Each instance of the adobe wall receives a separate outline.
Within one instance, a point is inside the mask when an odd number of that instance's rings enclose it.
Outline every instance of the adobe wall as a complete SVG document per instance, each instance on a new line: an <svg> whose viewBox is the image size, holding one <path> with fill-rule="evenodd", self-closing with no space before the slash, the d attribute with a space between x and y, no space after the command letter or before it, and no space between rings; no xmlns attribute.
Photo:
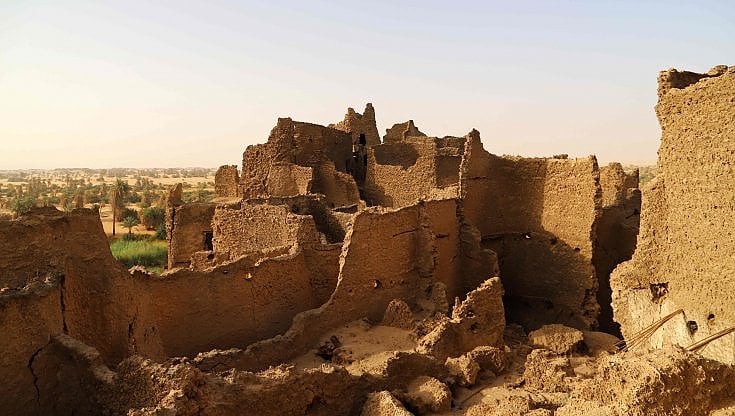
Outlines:
<svg viewBox="0 0 735 416"><path fill-rule="evenodd" d="M368 149L368 162L364 193L365 198L370 204L391 207L401 207L410 205L421 199L437 199L456 198L458 194L459 167L464 143L464 138L442 138L408 137L400 141L394 140Z"/></svg>
<svg viewBox="0 0 735 416"><path fill-rule="evenodd" d="M493 254L479 247L479 238L472 239L469 231L464 229L458 200L429 201L395 210L387 210L377 207L361 211L355 216L352 227L348 231L342 250L339 275L336 288L328 301L318 308L297 315L291 327L283 336L259 342L242 351L236 351L204 357L202 365L206 366L220 359L225 359L239 368L260 369L283 362L303 353L327 331L363 317L377 323L381 320L388 304L395 299L404 300L416 310L428 313L441 312L436 302L446 304L448 299L446 287L459 297L463 297L462 288L469 282L483 281L497 273Z"/></svg>
<svg viewBox="0 0 735 416"><path fill-rule="evenodd" d="M90 210L83 209L65 213L54 210L37 210L14 221L0 221L0 233L12 230L19 241L28 241L39 236L32 251L33 261L50 266L46 273L23 289L0 289L0 332L4 334L0 366L0 408L13 414L38 413L32 409L39 405L35 383L39 375L32 371L42 365L35 362L48 346L52 337L65 334L99 350L102 361L111 367L133 354L160 360L171 356L192 355L215 348L232 348L274 336L286 330L297 313L316 307L326 301L336 285L341 244L320 244L313 247L294 247L290 253L259 261L247 258L216 267L205 272L181 269L158 277L140 272L130 273L112 257L98 216ZM5 259L19 248L0 244L0 258Z"/></svg>
<svg viewBox="0 0 735 416"><path fill-rule="evenodd" d="M231 206L221 205L215 209L212 221L213 227L213 249L215 253L222 254L233 260L247 253L283 246L290 246L296 243L320 243L320 238L312 216L293 214L288 205L252 204L244 200L241 204Z"/></svg>
<svg viewBox="0 0 735 416"><path fill-rule="evenodd" d="M0 386L0 409L13 409L10 413L27 413L36 403L35 375L30 368L36 356L55 334L66 334L98 348L106 363L116 363L128 354L131 348L129 338L135 331L129 326L137 300L125 289L126 281L121 278L126 273L122 266L113 259L98 215L90 209L75 209L70 214L51 209L38 209L11 221L0 221L0 234L13 233L13 238L0 246L0 259L12 258L20 265L40 264L38 278L23 289L0 289L0 333L4 334L0 362L0 376L4 381ZM11 241L30 242L30 246L15 246ZM18 252L24 257L15 258Z"/></svg>
<svg viewBox="0 0 735 416"><path fill-rule="evenodd" d="M136 281L138 293L150 298L152 302L147 319L154 328L162 347L163 357L190 356L217 348L225 349L248 344L283 333L291 324L292 318L299 312L317 307L321 300L312 289L312 273L303 250L295 249L292 253L252 263L249 259L238 260L205 272L182 269L159 278L155 277Z"/></svg>
<svg viewBox="0 0 735 416"><path fill-rule="evenodd" d="M357 183L351 175L337 170L331 161L322 163L314 167L314 178L311 192L315 194L321 194L325 196L326 201L332 208L349 206L358 204L360 201L360 195Z"/></svg>
<svg viewBox="0 0 735 416"><path fill-rule="evenodd" d="M239 181L239 175L237 165L224 165L219 167L215 175L215 197L234 198L240 196Z"/></svg>
<svg viewBox="0 0 735 416"><path fill-rule="evenodd" d="M383 138L383 143L387 143L398 142L403 141L409 137L426 137L426 134L422 133L415 125L413 120L406 121L408 122L394 124L390 129L386 129L386 133Z"/></svg>
<svg viewBox="0 0 735 416"><path fill-rule="evenodd" d="M356 113L353 108L348 108L344 120L328 127L350 133L352 137L352 144L363 144L369 146L380 145L380 138L376 124L375 111L371 103L367 103L363 114Z"/></svg>
<svg viewBox="0 0 735 416"><path fill-rule="evenodd" d="M266 190L266 194L272 196L284 196L303 195L311 192L313 177L313 172L311 167L303 167L291 163L279 162L271 165L268 173Z"/></svg>
<svg viewBox="0 0 735 416"><path fill-rule="evenodd" d="M210 249L211 239L213 233L212 226L212 221L217 204L211 203L189 203L180 205L167 210L171 217L170 228L168 235L168 268L183 267L189 267L192 255L197 252Z"/></svg>
<svg viewBox="0 0 735 416"><path fill-rule="evenodd" d="M650 337L650 346L657 347L670 343L686 346L711 334L735 324L735 310L731 307L735 288L732 277L735 271L732 231L735 226L735 193L732 187L735 146L735 67L716 67L706 75L692 77L674 70L664 71L659 75L660 95L656 110L663 131L658 163L659 176L644 189L641 228L636 251L631 260L618 267L612 275L614 315L627 339L663 316L680 308L684 310ZM735 362L735 337L731 334L711 343L702 352L705 356L727 362Z"/></svg>
<svg viewBox="0 0 735 416"><path fill-rule="evenodd" d="M24 414L35 407L37 396L34 380L37 376L32 371L28 364L33 362L34 355L48 343L52 336L63 333L63 320L60 302L60 290L58 282L43 283L39 282L34 287L19 293L0 292L0 331L2 331L2 354L0 354L0 375L4 379L0 386L0 408L9 414Z"/></svg>
<svg viewBox="0 0 735 416"><path fill-rule="evenodd" d="M640 221L641 193L638 187L638 169L627 173L619 163L612 163L600 169L600 182L602 190L602 214L597 225L597 247L593 261L598 279L597 301L600 306L600 329L606 332L620 336L620 329L618 324L613 321L612 298L612 290L610 284L610 275L617 265L631 258L635 250Z"/></svg>
<svg viewBox="0 0 735 416"><path fill-rule="evenodd" d="M50 208L37 208L17 221L0 221L0 278L0 287L21 288L32 281L42 280L51 273L63 269L66 261L66 254L71 247L83 251L94 253L107 244L99 219L85 210L73 210L71 215L65 215L51 206ZM36 232L28 232L31 228ZM85 239L79 236L85 234Z"/></svg>
<svg viewBox="0 0 735 416"><path fill-rule="evenodd" d="M597 223L601 215L602 201L598 167L595 157L574 160L547 158L499 157L486 152L482 146L478 132L473 130L468 136L461 168L461 194L464 199L466 219L480 230L484 246L498 253L501 277L506 291L506 310L510 319L532 329L551 322L560 322L580 328L595 327L599 308L595 299L598 285L593 261Z"/></svg>
<svg viewBox="0 0 735 416"><path fill-rule="evenodd" d="M267 143L248 147L243 156L243 173L241 179L242 194L245 199L269 196L285 196L302 195L310 193L323 193L335 207L359 203L359 193L354 179L347 171L353 163L353 154L352 133L334 128L308 123L296 122L288 118L281 118L271 132Z"/></svg>

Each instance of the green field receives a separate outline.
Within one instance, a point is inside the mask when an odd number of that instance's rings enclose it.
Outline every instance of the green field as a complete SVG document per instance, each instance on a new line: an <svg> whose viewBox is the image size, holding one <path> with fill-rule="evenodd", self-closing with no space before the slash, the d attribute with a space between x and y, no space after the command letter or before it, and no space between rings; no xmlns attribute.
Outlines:
<svg viewBox="0 0 735 416"><path fill-rule="evenodd" d="M145 266L149 271L159 273L163 270L167 260L167 245L166 241L134 240L130 241L121 239L111 243L110 248L114 257L128 268L136 265Z"/></svg>

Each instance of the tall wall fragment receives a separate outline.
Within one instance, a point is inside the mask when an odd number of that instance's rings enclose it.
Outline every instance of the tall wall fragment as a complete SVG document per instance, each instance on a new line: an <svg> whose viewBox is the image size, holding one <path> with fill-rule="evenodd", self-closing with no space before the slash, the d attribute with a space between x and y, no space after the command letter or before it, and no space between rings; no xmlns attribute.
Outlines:
<svg viewBox="0 0 735 416"><path fill-rule="evenodd" d="M222 165L217 171L215 175L215 197L222 198L235 198L240 197L239 180L239 175L237 165Z"/></svg>
<svg viewBox="0 0 735 416"><path fill-rule="evenodd" d="M483 150L478 131L473 131L467 137L460 175L460 185L467 219L480 230L484 246L498 253L501 276L506 293L505 302L509 319L532 329L551 322L561 322L581 328L596 326L599 307L596 300L597 280L592 259L595 251L596 229L601 212L602 197L597 163L594 157L572 160L567 159L541 158L498 157Z"/></svg>
<svg viewBox="0 0 735 416"><path fill-rule="evenodd" d="M623 335L627 338L666 315L679 309L684 309L649 338L649 346L656 347L671 343L685 346L725 328L735 325L735 311L732 307L732 295L735 291L732 277L735 273L735 249L731 232L735 227L735 193L733 189L733 168L735 161L735 67L718 66L707 74L694 74L669 69L659 75L659 99L656 109L662 131L662 139L659 151L658 176L644 189L640 232L634 257L616 269L611 280L615 321L620 323ZM731 363L735 361L735 335L731 334L712 342L702 351L705 356Z"/></svg>

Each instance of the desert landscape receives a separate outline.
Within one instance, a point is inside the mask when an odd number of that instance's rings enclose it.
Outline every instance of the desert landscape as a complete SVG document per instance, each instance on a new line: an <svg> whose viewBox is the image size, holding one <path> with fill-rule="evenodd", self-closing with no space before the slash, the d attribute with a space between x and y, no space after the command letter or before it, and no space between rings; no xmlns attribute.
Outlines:
<svg viewBox="0 0 735 416"><path fill-rule="evenodd" d="M600 165L596 158L498 156L475 128L462 137L424 135L419 119L396 123L380 136L372 103L360 113L350 107L342 120L326 126L279 117L266 142L246 147L240 165L224 165L216 169L85 169L0 171L0 377L0 415L461 415L534 416L629 415L722 416L735 414L735 309L732 305L735 214L735 67L720 65L703 74L670 68L659 73L656 112L662 133L656 166ZM121 246L145 245L146 256L125 254Z"/></svg>

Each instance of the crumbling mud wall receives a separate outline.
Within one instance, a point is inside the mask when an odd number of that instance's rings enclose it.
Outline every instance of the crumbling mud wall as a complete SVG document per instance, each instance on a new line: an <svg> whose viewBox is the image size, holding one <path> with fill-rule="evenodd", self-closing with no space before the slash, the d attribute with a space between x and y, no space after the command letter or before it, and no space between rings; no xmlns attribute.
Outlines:
<svg viewBox="0 0 735 416"><path fill-rule="evenodd" d="M296 248L287 254L254 262L247 258L222 265L207 271L181 269L164 277L140 278L136 283L138 293L145 293L151 300L149 320L162 347L162 357L191 356L217 348L225 349L248 344L283 333L290 326L292 318L298 313L318 306L321 302L312 288L312 274L303 249Z"/></svg>
<svg viewBox="0 0 735 416"><path fill-rule="evenodd" d="M237 165L222 165L217 171L215 175L215 197L222 198L235 198L240 197L239 182L239 175Z"/></svg>
<svg viewBox="0 0 735 416"><path fill-rule="evenodd" d="M368 146L380 145L380 137L377 128L375 116L375 111L371 103L367 103L363 114L356 113L354 109L349 107L343 121L328 127L350 133L352 137L352 142L354 146L360 144Z"/></svg>
<svg viewBox="0 0 735 416"><path fill-rule="evenodd" d="M501 277L506 291L505 305L509 319L532 329L547 323L558 322L581 328L596 326L599 308L596 297L598 283L593 262L598 221L601 215L602 201L598 167L595 157L575 159L500 157L490 154L483 149L478 132L474 131L468 135L460 175L460 184L467 219L480 230L484 246L498 253Z"/></svg>
<svg viewBox="0 0 735 416"><path fill-rule="evenodd" d="M212 222L217 204L211 203L190 203L180 205L168 210L171 219L170 230L167 235L169 244L168 249L168 268L183 267L188 267L193 254L199 251L212 250L213 244L213 237Z"/></svg>
<svg viewBox="0 0 735 416"><path fill-rule="evenodd" d="M413 120L406 121L408 122L394 124L390 129L386 129L386 133L383 138L384 143L398 142L403 141L409 137L426 137L426 134L422 133L415 125Z"/></svg>
<svg viewBox="0 0 735 416"><path fill-rule="evenodd" d="M366 179L364 187L365 198L370 204L396 208L415 204L418 200L458 198L459 167L465 139L452 137L434 138L411 136L399 140L395 139L369 149Z"/></svg>
<svg viewBox="0 0 735 416"><path fill-rule="evenodd" d="M602 190L602 212L597 225L597 244L593 260L598 282L597 302L600 306L599 329L621 337L619 325L613 320L612 299L612 289L610 285L610 275L617 265L631 258L635 250L640 221L641 193L638 187L638 169L627 173L619 163L612 163L600 169L600 182Z"/></svg>
<svg viewBox="0 0 735 416"><path fill-rule="evenodd" d="M243 173L241 179L241 193L245 199L269 196L290 196L317 193L324 194L330 204L336 207L357 204L359 200L358 186L349 172L353 165L353 141L351 132L309 123L295 122L288 118L281 118L271 132L267 143L248 147L243 156ZM362 120L357 127L366 125L367 121Z"/></svg>
<svg viewBox="0 0 735 416"><path fill-rule="evenodd" d="M215 361L222 360L243 369L262 369L293 358L311 348L318 339L332 329L364 317L373 322L380 322L389 303L395 299L403 300L418 312L430 313L441 312L447 305L446 281L458 296L464 296L456 289L465 287L464 281L481 282L497 273L492 254L479 248L479 238L474 241L474 248L468 231L461 232L462 226L455 199L440 201L429 201L396 210L385 210L377 207L364 210L356 215L347 234L340 259L340 269L336 288L328 301L317 309L304 312L296 316L290 329L283 336L253 344L245 350L216 355L205 359L205 367ZM454 224L447 224L445 215L452 215ZM449 245L437 244L437 240L446 240Z"/></svg>
<svg viewBox="0 0 735 416"><path fill-rule="evenodd" d="M21 266L4 269L18 273L13 279L6 279L2 283L18 282L17 276L33 276L24 287L0 288L0 332L2 336L2 353L0 357L0 373L5 381L0 384L0 409L11 414L26 414L37 402L36 378L32 365L35 357L48 343L51 337L63 333L97 347L106 363L116 363L128 354L130 329L128 325L133 315L131 308L136 302L125 291L126 282L117 278L125 273L122 268L112 257L97 213L87 209L76 209L68 214L49 208L34 210L16 220L0 222L0 235L13 236L0 245L0 259L13 259L20 253L29 257L13 261ZM29 242L28 246L16 246L13 241Z"/></svg>
<svg viewBox="0 0 735 416"><path fill-rule="evenodd" d="M735 311L732 307L734 288L732 276L735 272L733 257L732 231L735 226L735 196L732 185L735 148L735 68L720 66L705 74L694 74L669 69L659 75L659 99L656 109L662 131L657 178L644 189L640 233L633 258L616 269L611 280L615 321L620 323L623 335L627 338L671 312L683 310L651 336L647 345L658 347L669 343L685 346L735 324ZM703 355L726 362L735 362L735 335L729 334L711 343L702 350Z"/></svg>
<svg viewBox="0 0 735 416"><path fill-rule="evenodd" d="M232 348L275 336L288 329L294 315L321 305L336 286L340 244L324 244L303 248L295 246L286 254L260 260L245 257L204 271L181 269L162 276L154 276L138 271L130 273L112 258L98 215L90 210L75 210L68 214L47 209L35 211L17 220L0 222L0 234L12 230L19 240L35 238L36 262L49 267L22 288L0 290L0 330L3 334L3 352L0 356L0 373L7 382L0 384L0 409L11 414L32 414L39 404L37 379L49 371L41 370L35 358L49 352L44 350L54 336L65 334L95 348L106 365L113 366L133 354L160 360L173 356L190 356L217 348ZM8 258L17 248L7 244L0 247L0 258ZM57 240L64 248L55 251Z"/></svg>

